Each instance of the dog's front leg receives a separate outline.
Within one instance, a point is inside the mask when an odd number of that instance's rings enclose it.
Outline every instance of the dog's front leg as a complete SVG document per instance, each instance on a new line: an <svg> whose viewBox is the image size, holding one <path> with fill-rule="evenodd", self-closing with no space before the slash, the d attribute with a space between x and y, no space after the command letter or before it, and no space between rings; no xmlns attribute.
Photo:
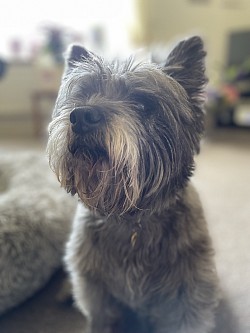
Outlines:
<svg viewBox="0 0 250 333"><path fill-rule="evenodd" d="M117 323L121 317L121 313L119 305L115 300L105 289L101 282L91 279L85 276L80 282L80 284L77 289L78 289L78 293L77 302L80 308L86 317L87 322L87 326L84 333L111 333L113 328Z"/></svg>
<svg viewBox="0 0 250 333"><path fill-rule="evenodd" d="M175 299L170 300L157 303L152 306L148 314L148 318L152 325L154 333L167 333L165 332L174 333L210 333L214 327L214 304L217 302L212 300L210 305L208 301L203 304L195 304L192 294L189 298L179 300Z"/></svg>

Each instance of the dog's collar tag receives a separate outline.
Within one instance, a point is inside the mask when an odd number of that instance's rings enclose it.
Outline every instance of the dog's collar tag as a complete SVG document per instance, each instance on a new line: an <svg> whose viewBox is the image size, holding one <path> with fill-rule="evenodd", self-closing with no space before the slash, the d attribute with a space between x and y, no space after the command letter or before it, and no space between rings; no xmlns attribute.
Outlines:
<svg viewBox="0 0 250 333"><path fill-rule="evenodd" d="M134 247L137 239L137 235L138 235L137 231L134 231L132 234L131 239L131 243L132 247Z"/></svg>
<svg viewBox="0 0 250 333"><path fill-rule="evenodd" d="M138 239L138 230L140 233L140 231L142 227L140 220L139 222L137 222L136 226L133 231L131 237L130 241L133 248L134 248Z"/></svg>

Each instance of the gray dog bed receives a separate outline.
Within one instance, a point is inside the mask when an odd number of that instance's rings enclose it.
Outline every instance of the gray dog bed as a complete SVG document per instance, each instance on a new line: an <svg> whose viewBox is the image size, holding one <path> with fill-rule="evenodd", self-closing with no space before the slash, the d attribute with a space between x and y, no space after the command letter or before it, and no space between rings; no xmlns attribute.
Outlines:
<svg viewBox="0 0 250 333"><path fill-rule="evenodd" d="M0 314L22 302L45 284L55 270L60 266L66 240L70 231L72 218L77 202L61 189L56 177L50 170L44 154L34 152L8 153L0 150Z"/></svg>

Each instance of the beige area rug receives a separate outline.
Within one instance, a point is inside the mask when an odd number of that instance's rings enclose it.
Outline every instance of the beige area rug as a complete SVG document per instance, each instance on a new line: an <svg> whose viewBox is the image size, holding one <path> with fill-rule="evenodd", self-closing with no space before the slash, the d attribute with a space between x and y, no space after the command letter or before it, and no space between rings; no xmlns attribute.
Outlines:
<svg viewBox="0 0 250 333"><path fill-rule="evenodd" d="M216 333L250 333L250 131L230 131L217 134L212 141L208 141L203 145L201 154L197 159L197 170L194 178L194 182L200 194L207 218L216 253L216 263L223 294L223 301L218 316Z"/></svg>

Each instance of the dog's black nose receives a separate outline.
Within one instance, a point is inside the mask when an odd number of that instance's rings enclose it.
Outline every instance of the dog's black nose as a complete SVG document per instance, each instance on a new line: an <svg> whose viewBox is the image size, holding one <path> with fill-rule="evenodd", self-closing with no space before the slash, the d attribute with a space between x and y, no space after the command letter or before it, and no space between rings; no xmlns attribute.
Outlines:
<svg viewBox="0 0 250 333"><path fill-rule="evenodd" d="M96 107L86 106L87 107L74 108L70 115L70 121L72 125L72 131L78 134L83 134L96 128L99 127L99 126L103 119L103 116L101 110Z"/></svg>

